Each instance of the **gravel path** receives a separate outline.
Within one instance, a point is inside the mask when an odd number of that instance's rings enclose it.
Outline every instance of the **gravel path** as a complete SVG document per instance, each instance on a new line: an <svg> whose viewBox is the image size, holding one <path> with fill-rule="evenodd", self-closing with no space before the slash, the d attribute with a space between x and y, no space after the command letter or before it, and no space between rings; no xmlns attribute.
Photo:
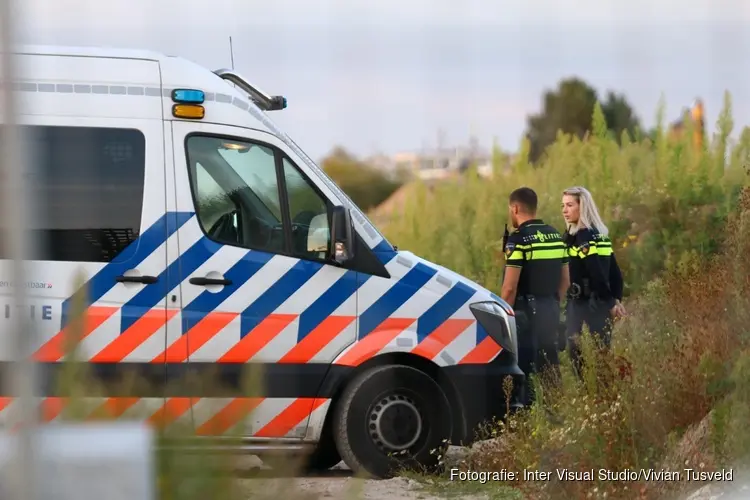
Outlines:
<svg viewBox="0 0 750 500"><path fill-rule="evenodd" d="M404 478L396 478L388 480L362 480L350 477L342 476L334 477L294 478L276 478L248 479L242 480L241 488L247 489L247 498L258 499L290 500L335 499L362 499L373 500L377 499L410 500L420 499L427 500L436 500L440 497L424 493L418 483L412 480Z"/></svg>
<svg viewBox="0 0 750 500"><path fill-rule="evenodd" d="M246 457L239 468L244 478L238 480L238 485L244 498L256 500L311 500L315 499L368 500L390 499L397 500L437 500L449 498L458 498L468 500L514 500L522 497L519 492L502 491L498 488L475 490L467 489L465 485L447 483L450 487L446 489L446 484L440 480L431 487L406 477L400 477L388 480L364 480L355 478L343 462L326 472L315 476L299 477L277 472L264 465L257 457ZM737 474L732 483L705 484L702 488L691 488L692 491L676 496L683 500L744 500L750 498L750 475L745 469Z"/></svg>
<svg viewBox="0 0 750 500"><path fill-rule="evenodd" d="M401 477L385 480L364 480L353 477L351 471L342 463L323 474L305 477L292 477L282 474L275 474L273 470L268 469L258 460L250 465L260 468L254 476L239 480L239 486L243 491L244 496L249 499L278 500L345 499L379 500L383 499L404 500L437 500L446 498L446 496L426 489L418 482L412 479ZM461 498L469 500L482 500L489 498L484 495L461 495Z"/></svg>

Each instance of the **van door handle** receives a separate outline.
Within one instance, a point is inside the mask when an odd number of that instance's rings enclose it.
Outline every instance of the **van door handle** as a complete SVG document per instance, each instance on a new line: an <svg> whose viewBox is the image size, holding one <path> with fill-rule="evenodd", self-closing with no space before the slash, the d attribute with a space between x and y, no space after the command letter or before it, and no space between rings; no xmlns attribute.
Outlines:
<svg viewBox="0 0 750 500"><path fill-rule="evenodd" d="M189 283L200 286L215 285L223 285L227 286L232 284L232 281L228 279L215 278L199 277L193 277L195 278L190 278Z"/></svg>
<svg viewBox="0 0 750 500"><path fill-rule="evenodd" d="M142 276L128 276L120 275L115 278L117 282L121 283L125 283L127 282L132 283L153 284L158 282L158 277L146 275Z"/></svg>

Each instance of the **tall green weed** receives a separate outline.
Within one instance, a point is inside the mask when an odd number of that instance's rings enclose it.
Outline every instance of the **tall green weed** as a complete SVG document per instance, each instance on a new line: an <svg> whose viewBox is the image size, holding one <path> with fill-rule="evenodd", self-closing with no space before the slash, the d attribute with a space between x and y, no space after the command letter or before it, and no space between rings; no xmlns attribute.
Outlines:
<svg viewBox="0 0 750 500"><path fill-rule="evenodd" d="M739 461L750 461L750 435L746 430L750 404L747 393L750 353L750 259L750 197L746 172L750 157L750 129L745 128L733 146L729 138L732 131L731 100L727 93L714 136L698 149L688 138L693 136L689 122L683 139L672 139L660 124L654 140L624 136L620 145L608 135L600 107L595 108L593 133L583 140L561 134L537 166L527 163L528 143L524 142L510 169L495 165L495 175L488 181L471 172L457 182L445 183L430 190L419 184L417 193L389 223L385 232L393 243L467 276L497 292L504 267L500 245L510 191L521 186L531 186L539 195L539 216L562 230L561 193L568 186L583 185L591 191L609 229L625 279L630 316L616 327L612 353L598 352L590 338L584 335L584 363L588 368L579 380L564 351L561 379L557 385L544 378L535 380L541 400L526 411L510 416L496 431L500 439L483 447L472 458L473 470L506 470L578 471L659 469L680 470L687 466L715 469ZM519 485L534 498L661 498L667 483L602 481L595 477L588 481L539 481ZM703 425L711 415L710 437L691 448L683 442L685 433ZM670 463L670 458L689 454L688 463Z"/></svg>
<svg viewBox="0 0 750 500"><path fill-rule="evenodd" d="M651 281L629 305L630 316L615 326L611 352L598 351L591 336L583 335L583 376L577 377L565 351L562 355L561 378L558 383L547 376L533 376L539 398L530 408L511 416L496 430L499 440L486 446L472 457L472 468L479 470L537 470L553 472L550 482L529 482L519 485L533 498L563 498L658 499L669 493L701 486L684 481L684 468L712 471L733 467L736 475L750 464L750 432L747 427L750 410L750 297L750 262L746 257L750 248L750 189L745 190L723 229L721 252L703 259L700 266L669 270L661 277ZM599 470L614 471L669 470L683 473L683 481L669 482L650 480L621 481L601 480ZM555 472L565 469L572 471L595 471L594 476L583 481L557 481Z"/></svg>
<svg viewBox="0 0 750 500"><path fill-rule="evenodd" d="M662 127L653 143L648 139L623 136L621 146L607 135L603 114L597 105L594 115L594 133L582 140L561 133L538 165L533 166L527 162L529 144L525 141L509 169L494 164L495 174L491 180L481 178L472 170L457 182L444 182L430 190L418 181L415 193L402 210L392 216L384 231L389 239L401 249L409 250L469 277L493 290L498 290L503 261L499 249L510 191L521 186L533 187L539 196L539 216L560 229L564 229L560 209L562 189L575 185L583 185L591 191L610 231L625 278L627 295L640 289L660 271L692 265L718 249L724 222L736 203L741 188L747 181L744 172L750 150L750 131L743 130L738 143L731 148L729 138L734 126L731 116L731 99L727 93L715 136L700 149L695 149L688 139L670 140Z"/></svg>

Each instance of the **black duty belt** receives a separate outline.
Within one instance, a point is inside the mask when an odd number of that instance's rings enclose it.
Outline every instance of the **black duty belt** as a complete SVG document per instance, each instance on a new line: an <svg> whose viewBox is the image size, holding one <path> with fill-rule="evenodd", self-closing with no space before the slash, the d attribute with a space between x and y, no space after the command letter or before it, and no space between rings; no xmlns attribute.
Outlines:
<svg viewBox="0 0 750 500"><path fill-rule="evenodd" d="M592 295L589 284L589 280L584 278L582 283L578 283L576 282L572 283L567 292L567 297L571 299L589 299Z"/></svg>
<svg viewBox="0 0 750 500"><path fill-rule="evenodd" d="M517 294L516 301L520 301L533 302L536 300L544 300L557 299L557 294L542 294L544 295L536 294L523 294L518 296Z"/></svg>
<svg viewBox="0 0 750 500"><path fill-rule="evenodd" d="M515 305L515 309L522 310L528 309L532 314L536 314L536 301L540 301L557 300L557 296L552 294L546 295L540 295L524 294L516 297Z"/></svg>

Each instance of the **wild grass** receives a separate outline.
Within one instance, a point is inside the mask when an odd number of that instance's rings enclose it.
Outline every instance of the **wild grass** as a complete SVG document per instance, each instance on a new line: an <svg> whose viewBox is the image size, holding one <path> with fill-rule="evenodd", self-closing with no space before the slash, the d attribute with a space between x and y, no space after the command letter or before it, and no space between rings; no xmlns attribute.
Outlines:
<svg viewBox="0 0 750 500"><path fill-rule="evenodd" d="M727 93L714 140L705 140L702 150L694 149L687 140L670 140L662 128L654 143L645 138L623 136L621 147L607 135L603 116L598 106L594 114L595 132L584 140L561 134L538 165L533 166L527 162L528 144L524 142L510 169L506 170L496 161L494 177L490 181L472 173L458 182L441 183L430 189L418 181L414 194L388 224L385 232L390 241L399 247L439 263L492 289L497 289L502 270L502 258L497 255L507 214L509 192L520 186L530 186L539 194L539 217L563 230L560 209L563 188L581 184L591 191L617 246L617 257L627 278L626 294L639 291L660 271L684 266L718 250L722 225L737 202L741 187L747 182L745 171L750 155L750 129L745 129L734 147L729 146L733 124L730 98Z"/></svg>
<svg viewBox="0 0 750 500"><path fill-rule="evenodd" d="M521 487L541 498L590 498L643 498L663 498L664 493L686 487L685 483L661 483L643 478L632 482L599 480L598 470L621 471L659 470L682 471L686 468L708 471L730 468L747 467L750 456L750 432L747 428L750 405L750 328L747 323L750 318L750 264L744 256L750 249L750 191L746 192L740 207L728 223L724 251L703 261L699 268L673 271L650 283L641 295L630 303L631 315L616 327L612 352L598 351L591 336L584 335L584 368L582 378L576 376L565 352L559 386L547 375L535 380L542 397L526 411L512 416L496 430L500 438L473 457L473 467L483 470L532 469L552 471L565 470L598 472L591 481L530 482ZM707 434L683 436L704 421Z"/></svg>
<svg viewBox="0 0 750 500"><path fill-rule="evenodd" d="M660 130L654 143L645 138L624 137L622 148L607 137L599 108L594 112L595 132L584 141L560 135L539 166L530 166L521 153L509 171L497 171L491 181L470 175L461 182L436 187L431 193L425 187L388 226L387 236L402 249L410 250L465 275L498 293L503 263L496 253L506 215L508 192L523 185L536 189L540 199L540 217L560 227L559 206L563 188L581 184L591 191L610 230L627 286L629 316L616 325L611 352L599 350L590 336L584 335L584 371L580 378L574 373L566 351L562 353L561 378L540 377L535 380L540 398L535 404L495 427L496 438L474 453L468 463L473 470L536 470L552 472L550 481L522 481L517 485L532 498L657 498L685 487L685 482L629 481L601 481L597 471L667 470L684 472L684 468L711 470L747 465L750 457L750 391L750 258L750 196L747 173L750 131L744 128L735 147L728 146L733 125L728 94L714 136L699 150L685 140L671 140ZM593 479L581 481L557 481L556 472L563 471L595 471ZM696 431L703 422L706 436Z"/></svg>

